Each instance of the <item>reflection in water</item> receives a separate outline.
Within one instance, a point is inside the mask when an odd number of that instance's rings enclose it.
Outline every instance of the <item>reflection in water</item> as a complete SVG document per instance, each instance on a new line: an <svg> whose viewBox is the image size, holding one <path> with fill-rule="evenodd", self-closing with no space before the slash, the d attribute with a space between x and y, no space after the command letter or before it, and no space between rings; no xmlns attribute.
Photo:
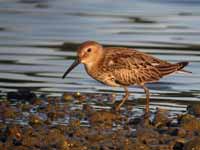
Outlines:
<svg viewBox="0 0 200 150"><path fill-rule="evenodd" d="M108 87L96 82L87 75L81 65L74 70L66 80L61 79L62 74L71 63L73 58L77 55L75 51L78 43L91 39L107 45L117 46L122 45L135 48L171 62L186 61L191 62L187 69L194 73L188 75L178 74L166 78L155 84L149 84L152 94L152 100L159 101L159 104L154 102L152 107L160 105L160 101L170 102L191 101L198 101L200 97L200 70L198 69L200 64L200 53L199 49L200 33L199 27L200 23L200 15L199 4L195 1L188 1L186 4L178 1L151 1L127 0L122 2L114 3L110 1L105 2L97 0L92 1L88 0L84 1L62 0L55 1L49 0L40 1L36 0L23 0L17 1L13 0L9 1L4 0L0 2L0 85L1 95L8 91L14 91L20 88L30 88L39 93L45 93L51 95L60 95L65 91L73 91L103 93L117 92L120 96L124 91L120 88L114 88ZM136 87L130 87L130 90L133 94L130 100L144 99L143 90Z"/></svg>

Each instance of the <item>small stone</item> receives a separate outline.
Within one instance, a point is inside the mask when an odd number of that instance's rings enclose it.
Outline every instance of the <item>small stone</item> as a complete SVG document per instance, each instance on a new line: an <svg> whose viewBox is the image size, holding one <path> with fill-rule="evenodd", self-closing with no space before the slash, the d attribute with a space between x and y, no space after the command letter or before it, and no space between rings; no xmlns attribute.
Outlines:
<svg viewBox="0 0 200 150"><path fill-rule="evenodd" d="M184 145L184 144L179 142L175 142L174 147L173 145L173 150L182 150Z"/></svg>
<svg viewBox="0 0 200 150"><path fill-rule="evenodd" d="M40 145L38 144L40 141L41 140L37 137L31 136L27 136L23 139L22 144L23 145L25 145L31 147L35 147L36 145Z"/></svg>
<svg viewBox="0 0 200 150"><path fill-rule="evenodd" d="M85 111L86 113L90 113L94 110L93 109L90 105L86 104L83 104L83 109L82 107L83 111Z"/></svg>
<svg viewBox="0 0 200 150"><path fill-rule="evenodd" d="M159 133L150 128L148 128L138 127L136 132L137 138L137 140L141 142L141 143L148 144L159 144Z"/></svg>
<svg viewBox="0 0 200 150"><path fill-rule="evenodd" d="M67 93L64 93L62 97L62 100L65 101L69 101L73 100L73 96Z"/></svg>
<svg viewBox="0 0 200 150"><path fill-rule="evenodd" d="M153 125L154 123L155 127L166 126L170 121L169 116L168 118L169 112L168 111L164 109L160 109L158 108L154 119L153 121Z"/></svg>
<svg viewBox="0 0 200 150"><path fill-rule="evenodd" d="M127 146L123 148L126 150L150 150L150 147L145 144L141 143L132 143L128 145L125 145Z"/></svg>
<svg viewBox="0 0 200 150"><path fill-rule="evenodd" d="M80 92L76 92L76 96L81 96L81 93Z"/></svg>
<svg viewBox="0 0 200 150"><path fill-rule="evenodd" d="M86 96L81 94L80 92L76 92L74 95L75 98L80 101L85 101L86 100Z"/></svg>
<svg viewBox="0 0 200 150"><path fill-rule="evenodd" d="M27 103L23 104L21 104L21 109L23 112L27 112L31 110L30 109L33 107L29 104Z"/></svg>
<svg viewBox="0 0 200 150"><path fill-rule="evenodd" d="M154 145L150 146L152 150L174 150L173 147L173 145L169 144L164 144L160 145Z"/></svg>
<svg viewBox="0 0 200 150"><path fill-rule="evenodd" d="M186 143L185 144L183 150L200 150L200 137L196 137L192 139Z"/></svg>
<svg viewBox="0 0 200 150"><path fill-rule="evenodd" d="M33 101L37 98L36 94L32 92L28 89L20 89L16 92L8 92L7 95L7 99L11 101L11 102L15 102L16 100L18 101L27 102L25 101L32 103L33 103Z"/></svg>
<svg viewBox="0 0 200 150"><path fill-rule="evenodd" d="M40 105L44 102L42 101L44 100L38 98L34 99L33 104L34 105Z"/></svg>
<svg viewBox="0 0 200 150"><path fill-rule="evenodd" d="M2 102L1 104L0 102L0 119L4 120L10 118L15 118L17 116L17 112L16 108L12 107L9 103Z"/></svg>
<svg viewBox="0 0 200 150"><path fill-rule="evenodd" d="M43 122L40 117L37 116L37 115L34 115L30 116L29 120L29 124L32 126L38 125L42 125L43 123Z"/></svg>
<svg viewBox="0 0 200 150"><path fill-rule="evenodd" d="M129 125L133 125L134 126L139 124L140 122L141 124L142 118L141 117L137 117L135 118L131 118L128 122Z"/></svg>
<svg viewBox="0 0 200 150"><path fill-rule="evenodd" d="M195 116L187 114L180 116L179 119L180 127L184 129L184 130L195 131L200 131L200 120L198 120Z"/></svg>
<svg viewBox="0 0 200 150"><path fill-rule="evenodd" d="M188 113L194 115L198 117L200 117L200 104L198 103L194 103L196 104L192 104L187 107Z"/></svg>
<svg viewBox="0 0 200 150"><path fill-rule="evenodd" d="M185 129L181 128L177 128L172 131L172 135L180 137L185 137L186 136L186 132Z"/></svg>
<svg viewBox="0 0 200 150"><path fill-rule="evenodd" d="M108 127L112 127L113 122L121 119L121 116L119 114L111 113L113 112L103 111L104 110L96 112L95 112L92 114L91 115L89 118L91 124L94 125L102 125L106 127L106 126Z"/></svg>
<svg viewBox="0 0 200 150"><path fill-rule="evenodd" d="M81 127L80 126L80 120L72 120L71 122L70 120L69 126L73 128Z"/></svg>

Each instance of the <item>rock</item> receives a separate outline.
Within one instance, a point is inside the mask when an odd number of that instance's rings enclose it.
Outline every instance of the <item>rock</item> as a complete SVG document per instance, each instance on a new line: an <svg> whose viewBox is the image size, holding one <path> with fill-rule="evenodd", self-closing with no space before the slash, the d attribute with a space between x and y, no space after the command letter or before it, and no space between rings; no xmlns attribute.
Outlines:
<svg viewBox="0 0 200 150"><path fill-rule="evenodd" d="M27 136L27 137L23 139L22 144L23 145L25 145L31 147L35 147L35 146L40 144L38 144L40 141L41 140L37 137L31 136Z"/></svg>
<svg viewBox="0 0 200 150"><path fill-rule="evenodd" d="M172 141L173 145L173 150L183 150L184 144L189 141L185 138L180 138L178 137L176 138Z"/></svg>
<svg viewBox="0 0 200 150"><path fill-rule="evenodd" d="M160 144L162 144L169 147L171 146L172 148L172 144L174 140L174 137L170 136L172 135L166 134L160 134L158 139Z"/></svg>
<svg viewBox="0 0 200 150"><path fill-rule="evenodd" d="M14 100L12 99L17 100L21 98L19 93L17 92L8 92L7 95L7 99L10 100Z"/></svg>
<svg viewBox="0 0 200 150"><path fill-rule="evenodd" d="M89 105L84 101L78 101L90 99L94 100L96 105L103 105L107 99L107 95L95 94L66 93L63 98L57 97L43 97L35 98L32 103L22 102L11 103L10 101L0 101L0 150L2 147L6 150L14 149L19 150L27 150L31 149L38 150L44 149L57 150L108 150L113 149L134 150L165 150L194 149L194 150L199 148L200 124L196 116L190 114L180 115L177 120L170 121L167 110L158 109L154 118L143 118L143 116L135 117L131 111L116 112L98 107L93 107L94 105ZM70 103L73 101L72 106Z"/></svg>
<svg viewBox="0 0 200 150"><path fill-rule="evenodd" d="M83 104L83 105L82 109L85 113L90 114L93 112L94 112L94 110L91 106L87 104Z"/></svg>
<svg viewBox="0 0 200 150"><path fill-rule="evenodd" d="M185 137L186 135L186 130L182 128L174 128L174 129L170 131L170 135L175 136L181 137Z"/></svg>
<svg viewBox="0 0 200 150"><path fill-rule="evenodd" d="M143 118L139 117L134 117L136 118L132 118L128 121L128 125L132 125L135 126L139 124L139 122L140 124L142 120L143 122Z"/></svg>
<svg viewBox="0 0 200 150"><path fill-rule="evenodd" d="M182 150L184 145L184 144L180 142L176 142L173 147L173 150Z"/></svg>
<svg viewBox="0 0 200 150"><path fill-rule="evenodd" d="M70 112L70 116L78 119L81 120L85 118L86 118L86 113L81 110L75 109L77 110L74 110Z"/></svg>
<svg viewBox="0 0 200 150"><path fill-rule="evenodd" d="M136 133L137 139L140 143L147 144L159 144L159 134L158 132L153 130L154 129L148 128L138 127Z"/></svg>
<svg viewBox="0 0 200 150"><path fill-rule="evenodd" d="M81 127L80 126L80 120L72 120L71 122L70 120L69 127L73 128L73 129Z"/></svg>
<svg viewBox="0 0 200 150"><path fill-rule="evenodd" d="M78 100L80 102L85 101L87 97L85 96L87 95L83 95L79 92L77 92L73 95L74 97L74 98Z"/></svg>
<svg viewBox="0 0 200 150"><path fill-rule="evenodd" d="M64 118L65 116L65 112L59 111L50 111L52 112L48 112L47 115L48 119L52 121L55 120L59 119L60 118Z"/></svg>
<svg viewBox="0 0 200 150"><path fill-rule="evenodd" d="M200 150L200 137L196 137L192 139L186 143L185 144L183 150Z"/></svg>
<svg viewBox="0 0 200 150"><path fill-rule="evenodd" d="M5 120L9 118L15 118L17 116L17 112L16 108L11 106L10 104L6 102L2 102L1 104L0 102L0 118L1 120Z"/></svg>
<svg viewBox="0 0 200 150"><path fill-rule="evenodd" d="M23 135L21 130L20 127L21 126L14 125L13 126L9 126L8 129L8 136L14 138L12 139L16 139L21 140L22 139L22 135Z"/></svg>
<svg viewBox="0 0 200 150"><path fill-rule="evenodd" d="M22 145L21 140L22 142L22 134L23 136L20 126L16 125L8 125L3 129L1 129L0 138L1 141L5 143L9 143L7 144L12 145L18 146Z"/></svg>
<svg viewBox="0 0 200 150"><path fill-rule="evenodd" d="M162 145L154 145L150 146L152 150L174 150L172 145L170 144L164 144Z"/></svg>
<svg viewBox="0 0 200 150"><path fill-rule="evenodd" d="M86 135L85 136L86 139L91 143L96 143L97 142L98 143L104 140L105 140L106 137L102 134L98 133L100 132L94 131L92 132L91 132Z"/></svg>
<svg viewBox="0 0 200 150"><path fill-rule="evenodd" d="M70 101L74 99L73 95L72 95L68 93L65 93L63 94L61 99L66 102Z"/></svg>
<svg viewBox="0 0 200 150"><path fill-rule="evenodd" d="M103 111L99 111L92 113L90 117L89 118L90 123L95 126L98 125L103 125L105 127L112 127L113 122L121 119L121 118L120 114L113 113L111 112L105 111L101 110Z"/></svg>
<svg viewBox="0 0 200 150"><path fill-rule="evenodd" d="M150 150L150 147L144 144L140 143L130 143L132 144L124 145L124 150Z"/></svg>
<svg viewBox="0 0 200 150"><path fill-rule="evenodd" d="M42 105L44 102L45 101L39 98L35 98L32 102L33 105Z"/></svg>
<svg viewBox="0 0 200 150"><path fill-rule="evenodd" d="M181 115L179 118L180 127L184 129L184 130L195 131L200 131L200 120L198 120L195 116L188 114L184 114L186 115Z"/></svg>
<svg viewBox="0 0 200 150"><path fill-rule="evenodd" d="M177 136L180 137L185 137L186 135L186 131L184 129L180 128L178 129L177 130Z"/></svg>
<svg viewBox="0 0 200 150"><path fill-rule="evenodd" d="M43 120L38 116L36 115L31 115L29 118L29 123L30 125L35 127L38 126L39 126L44 124Z"/></svg>
<svg viewBox="0 0 200 150"><path fill-rule="evenodd" d="M11 102L20 101L24 102L27 101L31 103L33 103L33 101L37 98L36 94L32 93L29 89L21 89L16 92L8 92L7 95L7 99L11 101Z"/></svg>
<svg viewBox="0 0 200 150"><path fill-rule="evenodd" d="M165 126L171 121L168 116L169 114L169 112L167 110L163 109L157 109L157 111L155 117L153 121L154 126L157 127Z"/></svg>
<svg viewBox="0 0 200 150"><path fill-rule="evenodd" d="M198 117L200 117L200 104L198 103L194 103L196 104L191 104L187 107L188 113L194 115Z"/></svg>
<svg viewBox="0 0 200 150"><path fill-rule="evenodd" d="M50 129L50 132L49 130L46 136L44 136L44 144L49 145L54 145L54 147L57 147L59 149L63 149L63 150L68 148L70 145L70 143L61 132L57 129Z"/></svg>
<svg viewBox="0 0 200 150"><path fill-rule="evenodd" d="M29 112L31 109L32 107L33 106L27 103L23 104L21 104L21 110L24 112Z"/></svg>

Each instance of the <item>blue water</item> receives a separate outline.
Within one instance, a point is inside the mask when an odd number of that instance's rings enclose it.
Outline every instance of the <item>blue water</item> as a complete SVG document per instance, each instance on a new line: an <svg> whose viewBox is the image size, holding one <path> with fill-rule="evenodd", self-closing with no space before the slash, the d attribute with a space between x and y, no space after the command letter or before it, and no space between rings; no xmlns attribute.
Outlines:
<svg viewBox="0 0 200 150"><path fill-rule="evenodd" d="M50 95L59 96L66 92L110 93L114 92L120 96L124 93L122 88L112 88L101 84L95 81L88 76L81 65L74 70L65 80L61 79L62 74L71 63L76 54L76 49L70 48L74 43L76 48L81 42L88 40L94 40L104 44L129 46L161 58L172 62L185 61L191 62L186 69L193 72L192 74L178 74L161 79L157 84L150 84L152 105L156 100L163 103L156 103L152 106L164 105L163 102L169 103L180 103L184 101L200 101L200 8L200 1L196 0L128 0L123 1L115 0L109 0L105 1L99 0L0 0L0 85L1 95L5 95L8 91L16 91L20 88L29 88L39 94L44 93ZM130 100L144 98L144 94L141 89L132 86L128 89L133 93ZM60 48L65 41L68 48Z"/></svg>

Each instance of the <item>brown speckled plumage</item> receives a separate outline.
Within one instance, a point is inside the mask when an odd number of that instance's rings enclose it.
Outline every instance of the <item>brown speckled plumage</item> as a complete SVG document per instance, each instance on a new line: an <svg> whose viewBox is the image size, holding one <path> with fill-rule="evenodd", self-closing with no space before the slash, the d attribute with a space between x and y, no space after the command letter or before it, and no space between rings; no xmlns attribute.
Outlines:
<svg viewBox="0 0 200 150"><path fill-rule="evenodd" d="M95 79L107 85L112 86L120 86L125 88L126 94L122 101L115 109L120 109L121 105L125 102L129 95L127 88L127 86L132 85L137 85L141 86L144 90L146 94L147 103L146 108L146 112L150 111L149 110L149 92L148 88L144 85L145 83L158 81L162 77L183 69L189 62L182 62L174 64L159 59L152 56L136 50L131 48L117 47L104 47L98 43L93 41L87 41L82 44L78 49L78 53L76 62L67 70L63 77L64 77L79 63L84 63L85 67L88 74Z"/></svg>

